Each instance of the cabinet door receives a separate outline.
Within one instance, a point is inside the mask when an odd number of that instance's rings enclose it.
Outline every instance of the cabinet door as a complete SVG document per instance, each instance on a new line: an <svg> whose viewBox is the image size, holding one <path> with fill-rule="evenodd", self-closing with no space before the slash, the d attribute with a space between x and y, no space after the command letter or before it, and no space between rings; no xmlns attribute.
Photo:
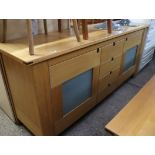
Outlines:
<svg viewBox="0 0 155 155"><path fill-rule="evenodd" d="M54 113L55 118L55 129L56 135L75 121L90 109L96 104L96 97L97 87L99 72L100 56L100 52L97 52L97 50L95 50L79 56L63 62L50 67L51 86L52 90L51 92L52 96L52 104L54 104L55 110L54 108L55 114Z"/></svg>
<svg viewBox="0 0 155 155"><path fill-rule="evenodd" d="M124 51L123 64L123 69L122 67L123 71L124 72L125 72L129 70L129 69L135 65L137 52L138 50L138 45L135 45L135 46L129 49L126 49L125 53Z"/></svg>
<svg viewBox="0 0 155 155"><path fill-rule="evenodd" d="M128 35L127 34L126 41L124 47L123 59L122 64L122 73L126 73L131 70L134 70L136 66L137 56L138 56L139 48L141 43L143 31L140 31L132 33Z"/></svg>

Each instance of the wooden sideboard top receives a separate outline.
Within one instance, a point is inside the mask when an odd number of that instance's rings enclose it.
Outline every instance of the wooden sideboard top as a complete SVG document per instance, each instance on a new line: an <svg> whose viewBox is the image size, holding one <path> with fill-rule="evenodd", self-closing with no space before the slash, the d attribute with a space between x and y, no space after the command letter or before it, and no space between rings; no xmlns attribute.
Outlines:
<svg viewBox="0 0 155 155"><path fill-rule="evenodd" d="M113 31L112 34L108 34L106 30L99 30L92 28L90 31L89 36L89 40L82 40L81 42L77 42L76 38L73 32L67 31L61 32L63 33L56 32L52 32L47 35L41 34L34 37L35 47L35 54L33 55L29 55L27 39L21 39L10 41L7 42L9 43L0 43L0 52L10 57L15 60L25 64L33 64L37 63L66 54L71 52L77 50L96 44L105 41L136 31L146 28L149 25L139 25L141 26L133 27L124 27L122 31Z"/></svg>

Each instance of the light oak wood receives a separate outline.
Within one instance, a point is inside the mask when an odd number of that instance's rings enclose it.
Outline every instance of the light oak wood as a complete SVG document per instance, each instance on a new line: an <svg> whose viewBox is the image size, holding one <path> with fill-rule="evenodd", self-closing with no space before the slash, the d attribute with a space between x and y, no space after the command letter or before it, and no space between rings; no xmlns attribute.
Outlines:
<svg viewBox="0 0 155 155"><path fill-rule="evenodd" d="M75 39L74 34L70 35L69 31L63 31L63 33L53 32L48 34L48 36L44 35L40 35L34 36L35 48L35 55L31 56L30 54L29 56L29 50L27 47L27 40L25 39L14 40L6 44L4 44L0 43L0 47L1 51L2 52L12 58L19 62L29 64L29 63L33 64L37 63L66 54L74 51L77 50L88 47L92 45L99 44L102 42L110 41L108 40L119 37L126 37L127 34L146 28L149 25L140 25L142 26L134 27L125 27L123 31L121 33L117 31L114 31L113 34L109 35L106 30L98 30L97 32L93 25L92 30L93 31L89 33L89 40L85 41L77 42Z"/></svg>
<svg viewBox="0 0 155 155"><path fill-rule="evenodd" d="M135 45L139 45L140 44L142 40L143 30L142 30L140 31L139 31L135 33L131 34L126 37L126 43L124 48L127 49L128 49L135 46Z"/></svg>
<svg viewBox="0 0 155 155"><path fill-rule="evenodd" d="M27 19L27 28L28 38L29 52L30 55L34 55L34 44L32 30L32 20L31 19Z"/></svg>
<svg viewBox="0 0 155 155"><path fill-rule="evenodd" d="M81 41L79 32L77 20L76 19L72 19L73 23L73 26L76 37L77 41L80 42Z"/></svg>
<svg viewBox="0 0 155 155"><path fill-rule="evenodd" d="M116 68L118 69L115 69L111 71L106 75L105 76L105 77L100 78L99 81L99 91L98 89L99 92L105 89L110 86L111 86L111 83L116 82L118 79L120 72L120 68Z"/></svg>
<svg viewBox="0 0 155 155"><path fill-rule="evenodd" d="M68 60L75 57L83 54L94 50L99 49L100 52L102 47L103 49L103 47L108 45L114 42L118 42L124 38L124 36L120 36L120 37L115 38L111 40L106 40L108 41L97 43L99 44L94 44L93 46L89 46L86 48L79 49L74 51L61 56L56 57L53 59L49 60L49 66L51 66L63 61ZM102 63L104 63L103 60ZM111 60L110 58L109 61Z"/></svg>
<svg viewBox="0 0 155 155"><path fill-rule="evenodd" d="M102 101L104 100L102 99L104 99L111 93L119 86L118 83L114 82L113 83L109 83L111 84L106 87L106 88L99 91L98 90L97 101L98 103Z"/></svg>
<svg viewBox="0 0 155 155"><path fill-rule="evenodd" d="M154 136L155 134L155 89L154 84L155 86L155 75L140 91L118 114L106 125L106 129L110 130L112 132L117 135L136 136Z"/></svg>
<svg viewBox="0 0 155 155"><path fill-rule="evenodd" d="M22 122L34 133L41 135L41 125L39 119L39 113L37 105L35 104L37 99L36 99L33 85L32 68L30 68L24 65L22 65L5 56L3 56L4 63L9 84L13 99L14 104L18 119Z"/></svg>
<svg viewBox="0 0 155 155"><path fill-rule="evenodd" d="M81 117L92 108L97 104L96 100L97 94L98 80L99 72L99 68L98 66L93 68L93 73L92 90L92 96L82 103L77 107L70 112L65 115L62 117L60 117L57 121L56 119L55 126L55 133L57 134L61 133L64 129L70 126L70 125ZM62 103L61 104L62 106Z"/></svg>
<svg viewBox="0 0 155 155"><path fill-rule="evenodd" d="M118 80L117 83L118 81L119 85L126 81L128 79L135 73L136 69L136 65L135 65L131 67L125 72L122 72L120 68L120 75L121 75Z"/></svg>
<svg viewBox="0 0 155 155"><path fill-rule="evenodd" d="M2 58L4 62L4 68L5 68L12 97L18 119L32 132L36 135L54 135L58 134L68 127L77 120L109 94L127 79L134 74L137 66L137 62L126 72L119 72L119 68L122 67L122 61L120 64L120 60L122 57L125 49L124 47L126 43L125 38L132 34L136 33L140 30L144 30L147 26L142 26L142 27L127 29L123 32L119 34L114 32L111 36L105 31L95 31L89 34L90 35L90 39L86 41L78 43L74 38L76 37L64 38L68 36L65 32L61 33L55 32L55 38L49 35L44 38L41 36L34 41L39 44L35 48L35 55L27 57L28 53L24 56L22 49L26 47L19 41L17 47L17 43L0 44L2 54ZM65 115L63 114L62 93L62 84L66 81L71 79L88 70L93 68L92 92L92 96L70 112ZM39 45L41 40L45 41L48 37L49 40L61 38L62 37L63 39L41 45ZM137 54L142 52L141 41L138 46ZM110 62L111 66L107 70L103 66ZM114 58L114 65L111 64L111 58ZM104 79L107 74L108 79ZM101 79L103 83L98 83ZM8 53L5 51L11 51ZM111 69L112 73L110 74Z"/></svg>
<svg viewBox="0 0 155 155"><path fill-rule="evenodd" d="M53 125L54 119L53 111L54 109L54 105L52 104L51 95L50 78L49 70L47 62L42 62L44 63L38 64L33 66L33 77L34 87L35 95L37 99L37 102L34 104L37 104L38 109L39 113L41 126L43 136L44 135L54 135L54 123Z"/></svg>
<svg viewBox="0 0 155 155"><path fill-rule="evenodd" d="M100 78L105 76L106 75L110 72L117 68L120 68L122 60L122 55L121 55L117 57L112 58L114 59L110 61L103 64L101 64L100 69Z"/></svg>
<svg viewBox="0 0 155 155"><path fill-rule="evenodd" d="M121 65L121 70L122 76L124 71L123 65L124 67L124 58L127 51L131 48L137 46L135 59L134 61L134 65L133 65L135 69L136 69L138 65L139 60L139 56L141 52L142 54L142 50L141 46L142 46L141 44L144 37L147 37L143 35L144 31L145 30L141 31L143 30L137 32L134 34L135 33L131 34L130 34L125 38L127 38L124 45L122 60ZM129 71L130 73L130 68L128 69ZM126 73L124 74L128 75ZM125 72L129 72L127 71L126 71ZM132 69L132 66L131 67ZM136 68L135 67L136 65Z"/></svg>
<svg viewBox="0 0 155 155"><path fill-rule="evenodd" d="M34 133L37 135L52 135L54 134L52 120L53 119L52 114L52 110L53 108L51 102L50 87L50 83L48 67L48 63L44 63L36 65L32 67L26 66L14 61L11 59L5 56L3 56L4 63L9 84L13 99L14 104L18 119Z"/></svg>
<svg viewBox="0 0 155 155"><path fill-rule="evenodd" d="M119 40L115 42L111 42L111 43L103 47L102 47L101 51L102 49L101 56L101 63L103 64L107 62L112 61L114 58L115 57L121 56L123 54L123 50L125 41L124 39L120 40Z"/></svg>
<svg viewBox="0 0 155 155"><path fill-rule="evenodd" d="M80 56L74 58L69 60L58 64L51 67L50 66L51 87L53 88L57 86L65 81L66 81L83 72L92 68L93 67L98 66L100 62L100 53L97 53L96 49L95 51L89 52Z"/></svg>
<svg viewBox="0 0 155 155"><path fill-rule="evenodd" d="M147 36L143 36L143 32L142 30L134 33L129 34L124 37L128 39L125 39L119 40L115 42L110 42L112 43L108 44L107 45L102 47L101 58L100 77L98 97L98 101L100 101L106 97L111 91L115 89L115 85L113 81L117 80L117 86L121 85L121 84L129 78L135 72L139 56L140 53L142 53L141 46L141 40ZM131 67L125 72L123 70L124 62L124 58L125 54L129 48L134 47L134 46L138 46L134 65ZM110 77L110 73L112 74L115 67L114 66L114 65L120 68L118 73L116 72L117 73L116 76L112 76L115 78L111 78L115 80L111 80ZM117 55L121 54L120 55L120 56ZM115 59L118 58L120 59ZM109 63L112 62L114 63Z"/></svg>
<svg viewBox="0 0 155 155"><path fill-rule="evenodd" d="M63 103L62 92L62 86L60 85L54 88L52 88L51 93L52 103L54 107L53 112L54 118L54 122L58 120L63 117L64 113L63 115L63 106L62 101Z"/></svg>

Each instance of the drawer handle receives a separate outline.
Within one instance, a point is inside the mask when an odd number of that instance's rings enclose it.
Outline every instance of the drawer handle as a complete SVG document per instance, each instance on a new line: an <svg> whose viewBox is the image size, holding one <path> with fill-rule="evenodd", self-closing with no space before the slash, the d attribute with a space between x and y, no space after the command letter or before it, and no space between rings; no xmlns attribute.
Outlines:
<svg viewBox="0 0 155 155"><path fill-rule="evenodd" d="M108 87L112 86L110 85L112 84L108 83Z"/></svg>
<svg viewBox="0 0 155 155"><path fill-rule="evenodd" d="M112 61L115 59L112 57L111 60Z"/></svg>
<svg viewBox="0 0 155 155"><path fill-rule="evenodd" d="M128 39L129 38L126 38L126 42Z"/></svg>
<svg viewBox="0 0 155 155"><path fill-rule="evenodd" d="M110 71L110 74L112 74L112 71Z"/></svg>
<svg viewBox="0 0 155 155"><path fill-rule="evenodd" d="M103 50L101 48L97 48L97 53L99 53Z"/></svg>
<svg viewBox="0 0 155 155"><path fill-rule="evenodd" d="M115 44L117 43L113 42L113 46L117 45Z"/></svg>
<svg viewBox="0 0 155 155"><path fill-rule="evenodd" d="M101 52L100 51L99 47L98 49L97 47L97 53Z"/></svg>

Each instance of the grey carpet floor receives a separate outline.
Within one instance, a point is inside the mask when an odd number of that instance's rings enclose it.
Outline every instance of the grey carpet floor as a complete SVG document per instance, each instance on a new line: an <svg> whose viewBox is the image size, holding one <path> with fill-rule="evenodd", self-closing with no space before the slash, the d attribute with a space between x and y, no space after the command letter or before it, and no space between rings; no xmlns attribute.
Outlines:
<svg viewBox="0 0 155 155"><path fill-rule="evenodd" d="M120 87L109 96L101 103L98 105L83 117L75 123L69 128L64 131L61 135L64 136L111 136L111 133L110 133L104 129L104 126L122 109L129 101L144 85L155 73L155 59L153 59L153 61L146 66L143 70L134 77L130 78L127 82ZM31 134L25 127L21 125L21 126L16 125L4 114L2 110L0 110L0 135L17 136L26 136L31 135Z"/></svg>

